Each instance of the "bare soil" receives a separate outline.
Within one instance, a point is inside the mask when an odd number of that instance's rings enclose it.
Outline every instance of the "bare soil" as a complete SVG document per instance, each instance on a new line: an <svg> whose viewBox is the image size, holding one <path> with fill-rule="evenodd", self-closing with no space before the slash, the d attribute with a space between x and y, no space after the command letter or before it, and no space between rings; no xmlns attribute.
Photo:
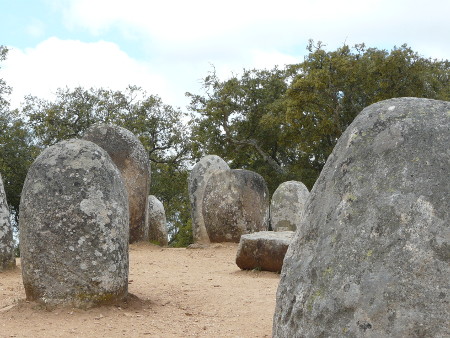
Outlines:
<svg viewBox="0 0 450 338"><path fill-rule="evenodd" d="M270 337L271 333L276 291L280 276L274 273L257 271L241 271L235 263L237 244L215 244L206 248L190 249L163 248L150 244L139 243L130 246L129 298L120 304L83 310L69 307L61 307L49 310L36 303L26 301L21 277L20 260L17 260L18 266L15 270L0 273L0 337L186 337L190 336L205 337Z"/></svg>

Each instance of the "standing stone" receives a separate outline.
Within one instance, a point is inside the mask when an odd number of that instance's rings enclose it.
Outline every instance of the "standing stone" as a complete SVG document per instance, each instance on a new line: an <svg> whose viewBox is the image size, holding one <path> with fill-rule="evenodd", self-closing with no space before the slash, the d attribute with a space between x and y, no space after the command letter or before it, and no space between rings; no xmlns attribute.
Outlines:
<svg viewBox="0 0 450 338"><path fill-rule="evenodd" d="M304 206L309 195L309 192L307 188L303 183L296 181L288 181L279 185L279 186L275 191L272 197L270 209L271 226L274 231L296 231L298 225L299 225L303 215Z"/></svg>
<svg viewBox="0 0 450 338"><path fill-rule="evenodd" d="M253 269L275 272L280 272L282 268L284 258L293 236L294 232L292 231L280 231L276 232L272 231L262 231L254 233L242 235L239 244L236 257L236 263L239 268L248 270Z"/></svg>
<svg viewBox="0 0 450 338"><path fill-rule="evenodd" d="M38 301L49 305L66 304L78 307L88 307L94 305L114 302L122 299L127 295L128 285L128 251L129 221L127 193L119 171L106 152L94 143L83 140L70 140L61 142L44 150L30 167L23 188L20 205L20 245L23 281L27 300Z"/></svg>
<svg viewBox="0 0 450 338"><path fill-rule="evenodd" d="M206 244L210 242L205 226L202 211L202 207L203 199L206 183L211 175L213 173L217 171L228 170L230 169L226 162L218 156L214 155L207 155L200 160L193 168L188 179L188 188L191 205L192 226L194 242L199 243Z"/></svg>
<svg viewBox="0 0 450 338"><path fill-rule="evenodd" d="M241 235L254 232L268 230L269 202L269 195L267 186L265 180L258 174L252 171L236 169L237 170L219 171L212 173L206 184L204 193L202 210L204 222L209 238L211 242L239 242Z"/></svg>
<svg viewBox="0 0 450 338"><path fill-rule="evenodd" d="M450 248L449 243L450 203L449 195L450 187L450 102L411 98L399 98L379 102L364 109L342 135L329 158L308 199L303 220L286 254L278 290L273 330L273 337L450 337L448 292Z"/></svg>
<svg viewBox="0 0 450 338"><path fill-rule="evenodd" d="M159 245L164 246L168 245L168 233L167 228L165 211L162 202L152 195L148 196L148 210L149 232L149 239L151 242L155 242Z"/></svg>
<svg viewBox="0 0 450 338"><path fill-rule="evenodd" d="M14 247L13 234L12 227L10 223L10 215L3 183L1 173L0 176L0 272L4 270L15 268Z"/></svg>
<svg viewBox="0 0 450 338"><path fill-rule="evenodd" d="M130 243L148 239L148 200L150 181L150 164L148 156L144 147L137 137L131 132L124 128L118 126L105 124L95 124L86 131L83 138L87 140L95 143L106 150L118 168L123 178L128 193L130 212Z"/></svg>

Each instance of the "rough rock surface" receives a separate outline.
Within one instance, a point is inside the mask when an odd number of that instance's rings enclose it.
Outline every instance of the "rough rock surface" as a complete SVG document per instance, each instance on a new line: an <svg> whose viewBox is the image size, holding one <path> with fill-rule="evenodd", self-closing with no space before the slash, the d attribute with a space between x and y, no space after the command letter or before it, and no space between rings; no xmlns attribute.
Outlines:
<svg viewBox="0 0 450 338"><path fill-rule="evenodd" d="M83 140L70 140L61 142L43 151L29 169L23 188L20 205L20 246L23 282L28 300L34 300L47 304L68 304L79 307L88 307L92 305L114 302L126 296L128 288L128 246L129 226L128 201L125 186L119 171L106 152L94 143Z"/></svg>
<svg viewBox="0 0 450 338"><path fill-rule="evenodd" d="M202 211L204 222L209 238L211 242L239 242L241 235L261 231L268 230L269 217L269 195L267 186L265 180L258 174L254 172L246 170L234 169L236 170L220 171L213 172L206 184L203 200Z"/></svg>
<svg viewBox="0 0 450 338"><path fill-rule="evenodd" d="M130 211L130 243L148 239L148 225L147 216L148 200L150 181L150 164L148 156L143 145L133 133L126 129L118 126L105 124L95 124L86 131L83 138L95 143L106 150L120 171L122 175L128 194Z"/></svg>
<svg viewBox="0 0 450 338"><path fill-rule="evenodd" d="M162 202L153 195L149 195L148 198L148 210L149 232L149 240L159 245L164 246L168 245L168 235L166 219L165 211Z"/></svg>
<svg viewBox="0 0 450 338"><path fill-rule="evenodd" d="M15 267L14 248L13 234L12 227L10 223L10 215L3 183L1 173L0 175L0 272L4 270L13 268Z"/></svg>
<svg viewBox="0 0 450 338"><path fill-rule="evenodd" d="M303 215L304 206L309 195L309 192L307 188L303 183L296 181L287 181L280 184L273 194L270 207L271 228L275 231L296 231L298 225L299 225Z"/></svg>
<svg viewBox="0 0 450 338"><path fill-rule="evenodd" d="M203 199L206 183L211 175L214 171L228 170L230 169L226 162L218 156L214 155L207 155L200 160L193 168L188 179L188 188L191 205L192 226L194 242L206 244L210 242L205 226L202 213L202 207Z"/></svg>
<svg viewBox="0 0 450 338"><path fill-rule="evenodd" d="M293 231L282 231L278 232L268 231L263 231L242 235L240 240L236 257L236 263L240 269L258 269L268 271L277 272L281 271L285 255L294 233Z"/></svg>
<svg viewBox="0 0 450 338"><path fill-rule="evenodd" d="M273 329L273 337L450 337L448 287L450 250L449 243L450 201L449 197L450 131L450 102L411 98L399 98L379 102L364 109L342 135L327 162L307 201L304 217L286 254L278 290Z"/></svg>

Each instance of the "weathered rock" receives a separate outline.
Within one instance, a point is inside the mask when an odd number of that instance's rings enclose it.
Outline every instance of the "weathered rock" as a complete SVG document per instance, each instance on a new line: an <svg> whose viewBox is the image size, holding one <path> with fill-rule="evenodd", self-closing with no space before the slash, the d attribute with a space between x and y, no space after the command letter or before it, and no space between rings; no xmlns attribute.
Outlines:
<svg viewBox="0 0 450 338"><path fill-rule="evenodd" d="M206 244L210 242L205 226L202 213L202 207L203 199L206 183L211 175L213 173L217 171L226 170L230 169L226 162L218 156L214 155L207 155L200 160L193 168L188 179L188 188L191 205L192 226L194 242Z"/></svg>
<svg viewBox="0 0 450 338"><path fill-rule="evenodd" d="M10 215L3 183L1 173L0 175L0 272L7 269L11 269L15 267L14 248L13 234L12 227L10 223Z"/></svg>
<svg viewBox="0 0 450 338"><path fill-rule="evenodd" d="M271 228L275 231L295 231L300 223L303 215L304 206L309 195L309 192L307 188L303 183L296 181L287 181L280 184L273 194L270 207Z"/></svg>
<svg viewBox="0 0 450 338"><path fill-rule="evenodd" d="M83 140L71 140L61 142L43 151L29 169L23 188L20 205L20 246L23 281L27 300L35 300L49 305L60 304L67 304L79 307L87 307L98 304L109 303L122 299L127 295L128 283L128 251L129 221L127 192L119 171L107 153L94 143Z"/></svg>
<svg viewBox="0 0 450 338"><path fill-rule="evenodd" d="M263 231L242 235L239 244L236 259L236 263L240 269L258 269L268 271L277 272L281 271L285 255L294 233L293 231L281 231L277 232L269 231Z"/></svg>
<svg viewBox="0 0 450 338"><path fill-rule="evenodd" d="M269 202L269 195L266 183L260 175L252 171L235 169L237 170L217 171L212 173L206 184L203 200L202 211L204 222L209 238L211 242L239 242L241 235L254 232L268 230Z"/></svg>
<svg viewBox="0 0 450 338"><path fill-rule="evenodd" d="M448 279L450 275L449 265L450 251L449 245L450 201L449 197L450 131L450 102L411 98L399 98L376 103L363 110L340 138L317 181L306 204L304 217L286 254L278 290L273 330L273 337L449 337Z"/></svg>
<svg viewBox="0 0 450 338"><path fill-rule="evenodd" d="M164 246L168 245L168 233L167 228L165 211L162 202L152 195L148 196L148 210L149 232L149 240L159 245Z"/></svg>
<svg viewBox="0 0 450 338"><path fill-rule="evenodd" d="M124 181L128 193L130 212L130 243L148 239L148 223L147 219L148 211L148 200L150 181L150 162L146 151L144 147L137 137L131 132L124 128L118 126L105 124L95 124L86 131L83 138L95 143L107 151L113 161L119 169Z"/></svg>

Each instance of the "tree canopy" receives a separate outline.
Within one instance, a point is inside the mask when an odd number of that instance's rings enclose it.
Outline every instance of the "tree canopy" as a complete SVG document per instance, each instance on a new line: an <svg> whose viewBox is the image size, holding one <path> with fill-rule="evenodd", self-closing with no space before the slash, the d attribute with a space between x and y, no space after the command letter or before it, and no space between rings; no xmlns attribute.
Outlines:
<svg viewBox="0 0 450 338"><path fill-rule="evenodd" d="M287 66L282 70L277 68L270 70L244 70L241 76L233 76L226 80L219 80L213 70L203 81L203 94L188 94L191 99L190 109L198 115L193 127L193 141L199 154L215 153L230 162L232 167L243 167L260 172L269 183L269 190L273 191L281 182L290 179L302 181L311 189L339 137L362 109L375 102L393 97L410 96L448 100L450 96L449 87L449 62L423 58L405 45L389 51L365 47L364 43L351 47L344 45L334 51L327 51L322 43L309 42L307 55L302 63Z"/></svg>

